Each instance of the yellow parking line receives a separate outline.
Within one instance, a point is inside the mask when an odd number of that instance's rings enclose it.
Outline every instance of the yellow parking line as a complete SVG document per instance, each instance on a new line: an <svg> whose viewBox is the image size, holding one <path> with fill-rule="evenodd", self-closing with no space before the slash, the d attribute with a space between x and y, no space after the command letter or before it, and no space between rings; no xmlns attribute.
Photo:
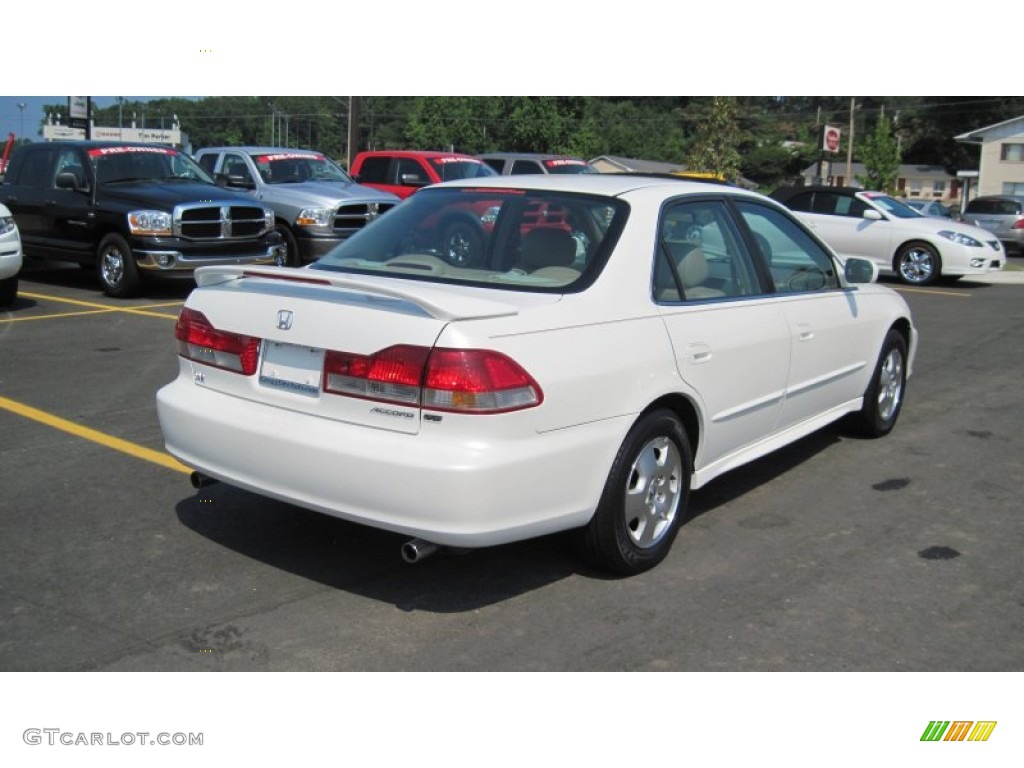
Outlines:
<svg viewBox="0 0 1024 768"><path fill-rule="evenodd" d="M970 293L938 290L934 289L923 288L905 287L901 286L897 287L893 286L895 290L902 292L916 293L966 298L972 297Z"/></svg>
<svg viewBox="0 0 1024 768"><path fill-rule="evenodd" d="M148 309L164 307L182 306L185 302L179 301L145 305L145 308L122 307L114 307L104 304L67 298L21 291L19 295L24 297L41 300L45 300L92 308L108 312L120 312L167 319L177 319L176 315L145 311Z"/></svg>
<svg viewBox="0 0 1024 768"><path fill-rule="evenodd" d="M40 315L25 317L18 317L4 318L0 319L0 324L40 320L44 320L78 316L102 314L114 312L118 310L84 310L82 311Z"/></svg>
<svg viewBox="0 0 1024 768"><path fill-rule="evenodd" d="M140 459L189 475L193 471L169 455L98 431L64 419L16 401L0 396L0 408L51 427Z"/></svg>

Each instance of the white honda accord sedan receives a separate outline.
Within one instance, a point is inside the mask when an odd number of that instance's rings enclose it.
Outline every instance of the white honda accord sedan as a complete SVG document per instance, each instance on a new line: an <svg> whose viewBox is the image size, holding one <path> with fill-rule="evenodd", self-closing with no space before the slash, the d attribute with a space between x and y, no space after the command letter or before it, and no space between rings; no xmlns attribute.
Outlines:
<svg viewBox="0 0 1024 768"><path fill-rule="evenodd" d="M411 562L440 547L482 547L570 530L586 560L600 569L632 575L663 560L687 514L689 493L722 474L840 419L870 437L887 434L898 419L917 344L917 332L903 298L875 281L878 269L866 260L839 258L780 205L755 193L719 184L627 175L495 177L443 184L424 189L305 269L214 266L201 269L175 329L181 373L156 396L167 450L194 470L195 486L218 480L322 513L408 535L402 554ZM450 249L452 231L461 231L459 253Z"/></svg>

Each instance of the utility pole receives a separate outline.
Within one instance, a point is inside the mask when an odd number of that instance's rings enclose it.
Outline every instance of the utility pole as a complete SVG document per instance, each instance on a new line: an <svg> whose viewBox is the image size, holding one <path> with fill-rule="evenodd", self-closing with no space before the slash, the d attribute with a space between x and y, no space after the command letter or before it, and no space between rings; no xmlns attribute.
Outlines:
<svg viewBox="0 0 1024 768"><path fill-rule="evenodd" d="M855 120L854 119L856 106L855 97L851 97L850 108L850 125L846 169L846 186L850 186L852 182L852 165L853 155L854 133Z"/></svg>
<svg viewBox="0 0 1024 768"><path fill-rule="evenodd" d="M361 107L361 97L348 96L348 120L347 133L346 166L347 169L351 168L352 159L358 151L359 141L359 127Z"/></svg>

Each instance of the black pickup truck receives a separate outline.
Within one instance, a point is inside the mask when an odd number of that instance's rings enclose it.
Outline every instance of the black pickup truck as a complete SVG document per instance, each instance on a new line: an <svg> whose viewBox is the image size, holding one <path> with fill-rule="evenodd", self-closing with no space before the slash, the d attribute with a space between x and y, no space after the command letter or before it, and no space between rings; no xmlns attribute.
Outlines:
<svg viewBox="0 0 1024 768"><path fill-rule="evenodd" d="M274 212L245 195L216 185L213 179L185 154L165 145L70 141L26 144L15 150L0 189L0 199L10 210L19 228L25 257L77 262L86 268L94 268L105 293L121 299L139 294L144 276L190 275L196 267L225 264L282 264L285 254L280 235L274 231Z"/></svg>

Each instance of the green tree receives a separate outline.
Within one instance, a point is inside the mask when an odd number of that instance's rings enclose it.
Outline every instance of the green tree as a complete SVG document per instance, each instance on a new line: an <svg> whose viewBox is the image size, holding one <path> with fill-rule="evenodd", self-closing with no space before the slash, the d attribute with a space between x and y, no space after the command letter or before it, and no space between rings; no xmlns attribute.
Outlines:
<svg viewBox="0 0 1024 768"><path fill-rule="evenodd" d="M735 97L713 97L706 114L698 120L696 129L685 160L687 169L692 171L717 174L728 180L736 180L740 174L740 155L738 149L740 138L737 103Z"/></svg>
<svg viewBox="0 0 1024 768"><path fill-rule="evenodd" d="M857 181L869 189L893 192L901 161L899 147L894 135L891 120L881 115L876 123L874 132L861 142L856 154L865 167L865 174L856 176Z"/></svg>

